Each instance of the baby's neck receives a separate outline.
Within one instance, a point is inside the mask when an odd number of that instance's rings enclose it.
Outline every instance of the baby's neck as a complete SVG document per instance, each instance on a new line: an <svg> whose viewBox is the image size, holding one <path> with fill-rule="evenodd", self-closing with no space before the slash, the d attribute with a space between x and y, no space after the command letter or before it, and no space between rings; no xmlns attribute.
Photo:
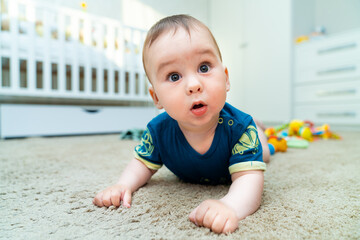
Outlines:
<svg viewBox="0 0 360 240"><path fill-rule="evenodd" d="M205 154L210 148L212 144L215 134L216 129L218 124L218 118L215 123L215 121L207 126L202 127L201 129L199 128L193 129L185 128L179 124L179 126L185 137L188 142L194 150L201 154Z"/></svg>

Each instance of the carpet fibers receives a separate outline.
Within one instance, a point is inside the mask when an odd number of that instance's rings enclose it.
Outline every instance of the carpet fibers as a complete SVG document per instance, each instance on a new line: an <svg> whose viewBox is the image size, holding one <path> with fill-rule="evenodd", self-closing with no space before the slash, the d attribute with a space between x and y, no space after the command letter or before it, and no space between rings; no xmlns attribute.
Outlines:
<svg viewBox="0 0 360 240"><path fill-rule="evenodd" d="M204 228L197 227L188 220L188 213L204 200L220 198L226 194L229 186L206 186L183 183L164 167L155 174L148 184L133 194L133 200L131 209L119 208L97 208L91 202L96 193L111 184L115 183L125 165L132 157L133 149L137 142L120 140L118 135L18 139L0 141L0 208L1 212L0 225L0 239L7 239L328 239L360 239L360 143L359 132L342 132L343 140L318 141L311 143L308 149L290 149L285 153L278 153L273 156L265 173L265 183L262 204L258 211L240 222L238 230L228 235L218 235Z"/></svg>

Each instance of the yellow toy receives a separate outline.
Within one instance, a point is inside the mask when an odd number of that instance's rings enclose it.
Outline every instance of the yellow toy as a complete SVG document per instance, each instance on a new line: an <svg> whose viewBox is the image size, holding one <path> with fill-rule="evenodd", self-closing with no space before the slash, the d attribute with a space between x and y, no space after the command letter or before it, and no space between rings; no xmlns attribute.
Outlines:
<svg viewBox="0 0 360 240"><path fill-rule="evenodd" d="M313 139L312 132L310 128L306 126L302 126L299 130L299 136L308 141L313 141Z"/></svg>
<svg viewBox="0 0 360 240"><path fill-rule="evenodd" d="M289 136L295 136L299 135L300 128L303 126L304 126L304 121L300 120L293 120L289 123L289 127L288 132L289 130Z"/></svg>
<svg viewBox="0 0 360 240"><path fill-rule="evenodd" d="M268 140L268 143L271 155L272 155L276 152L286 152L287 150L287 142L284 138L280 138L275 136L271 136Z"/></svg>
<svg viewBox="0 0 360 240"><path fill-rule="evenodd" d="M264 131L264 132L267 137L268 138L273 135L275 135L275 129L272 127L268 128Z"/></svg>
<svg viewBox="0 0 360 240"><path fill-rule="evenodd" d="M299 136L308 141L313 141L313 133L310 128L310 127L305 124L308 124L309 123L301 120L292 120L289 125L289 136Z"/></svg>
<svg viewBox="0 0 360 240"><path fill-rule="evenodd" d="M295 39L295 43L299 44L300 43L304 42L309 41L309 37L304 35L300 36Z"/></svg>

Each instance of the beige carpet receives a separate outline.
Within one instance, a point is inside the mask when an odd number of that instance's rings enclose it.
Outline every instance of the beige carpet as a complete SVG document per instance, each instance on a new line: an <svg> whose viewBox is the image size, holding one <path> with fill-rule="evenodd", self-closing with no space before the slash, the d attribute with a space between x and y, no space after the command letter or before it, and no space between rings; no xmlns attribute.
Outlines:
<svg viewBox="0 0 360 240"><path fill-rule="evenodd" d="M92 199L96 192L115 182L125 165L132 156L132 150L136 143L132 141L120 141L117 135L24 139L0 141L0 215L0 238L7 239L328 239L360 239L360 133L342 133L344 141L320 141L312 143L307 150L291 149L285 154L278 153L273 157L265 174L265 188L261 208L253 215L240 222L238 230L229 236L215 234L204 228L198 228L188 220L188 213L202 201L209 198L219 198L227 192L228 186L204 186L181 183L165 168L161 169L148 184L133 195L133 205L130 209L118 208L98 208L92 205Z"/></svg>

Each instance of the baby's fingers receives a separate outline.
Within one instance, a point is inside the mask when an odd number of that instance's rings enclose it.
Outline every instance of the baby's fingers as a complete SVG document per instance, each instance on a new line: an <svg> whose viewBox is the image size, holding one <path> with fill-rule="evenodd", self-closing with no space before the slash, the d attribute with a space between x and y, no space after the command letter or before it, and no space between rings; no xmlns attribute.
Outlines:
<svg viewBox="0 0 360 240"><path fill-rule="evenodd" d="M131 202L132 194L130 190L125 190L125 192L123 194L123 206L129 208L130 208L131 204Z"/></svg>
<svg viewBox="0 0 360 240"><path fill-rule="evenodd" d="M102 201L103 205L107 207L111 206L112 205L111 196L111 191L105 191L103 194Z"/></svg>
<svg viewBox="0 0 360 240"><path fill-rule="evenodd" d="M206 213L203 218L203 226L207 227L208 228L212 229L213 223L215 219L219 214L217 211L218 210L210 209L206 212Z"/></svg>
<svg viewBox="0 0 360 240"><path fill-rule="evenodd" d="M211 230L216 233L222 233L225 226L227 222L227 218L226 218L220 214L218 214L214 219L211 226Z"/></svg>
<svg viewBox="0 0 360 240"><path fill-rule="evenodd" d="M236 221L229 219L226 222L222 232L228 234L226 233L231 233L235 231L237 229L238 225L238 221L234 220Z"/></svg>
<svg viewBox="0 0 360 240"><path fill-rule="evenodd" d="M195 217L196 215L197 210L199 206L197 207L190 213L189 218L190 221L197 225Z"/></svg>
<svg viewBox="0 0 360 240"><path fill-rule="evenodd" d="M102 202L102 199L103 193L101 192L97 194L93 200L93 204L99 207L103 207L104 206Z"/></svg>
<svg viewBox="0 0 360 240"><path fill-rule="evenodd" d="M206 215L209 209L209 207L205 204L200 204L195 214L195 224L198 226L205 226L204 223L204 218Z"/></svg>
<svg viewBox="0 0 360 240"><path fill-rule="evenodd" d="M118 207L120 206L121 196L121 192L118 190L112 190L111 193L111 201L112 205L116 206L114 207Z"/></svg>

